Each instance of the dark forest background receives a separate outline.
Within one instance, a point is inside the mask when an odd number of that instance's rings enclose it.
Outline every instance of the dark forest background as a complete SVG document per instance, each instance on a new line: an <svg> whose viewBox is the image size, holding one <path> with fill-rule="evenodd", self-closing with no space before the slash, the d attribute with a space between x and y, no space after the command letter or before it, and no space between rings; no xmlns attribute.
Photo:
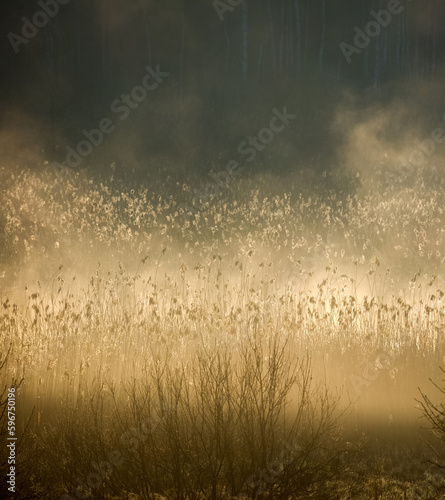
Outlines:
<svg viewBox="0 0 445 500"><path fill-rule="evenodd" d="M304 166L316 169L333 168L335 153L341 139L332 132L332 122L346 94L360 96L354 105L363 108L400 99L408 105L417 99L413 115L427 117L433 123L444 112L441 108L445 5L441 0L403 1L403 13L393 16L390 24L348 63L338 45L342 42L353 43L354 27L364 28L371 19L370 12L388 8L387 0L247 0L225 12L221 22L212 0L73 0L60 7L59 13L15 54L7 33L21 34L23 16L29 19L41 8L36 1L2 0L0 12L1 47L0 94L1 118L0 145L4 163L31 166L64 159L67 145L75 146L82 138L81 130L96 128L101 119L111 115L110 103L142 81L147 64L170 73L168 79L142 103L88 159L88 165L99 169L113 162L122 170L146 172L166 168L180 172L206 175L213 166L231 159L240 141L267 125L273 108L286 106L298 119L255 164L256 169L279 173Z"/></svg>

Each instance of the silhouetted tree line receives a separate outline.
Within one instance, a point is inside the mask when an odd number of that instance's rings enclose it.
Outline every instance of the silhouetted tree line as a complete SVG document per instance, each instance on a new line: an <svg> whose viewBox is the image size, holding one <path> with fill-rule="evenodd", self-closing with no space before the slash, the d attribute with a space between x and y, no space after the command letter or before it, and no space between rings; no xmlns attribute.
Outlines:
<svg viewBox="0 0 445 500"><path fill-rule="evenodd" d="M255 95L262 103L265 95L278 96L290 91L297 92L310 82L323 82L333 86L351 86L378 91L385 83L400 79L415 81L436 76L442 62L444 4L439 0L416 1L380 0L130 0L64 0L52 7L56 0L26 0L19 2L9 0L2 3L0 21L3 49L1 74L2 99L6 108L16 106L46 119L51 124L53 137L59 131L78 133L76 121L100 119L113 99L123 91L137 84L146 66L158 64L172 75L168 88L164 89L167 102L177 102L186 115L187 100L198 95L205 104L200 120L204 134L216 134L225 125L224 117L228 110ZM24 41L23 28L25 19L32 23L37 12L46 9L58 11L32 38ZM380 12L393 11L389 18ZM45 18L38 18L41 25Z"/></svg>

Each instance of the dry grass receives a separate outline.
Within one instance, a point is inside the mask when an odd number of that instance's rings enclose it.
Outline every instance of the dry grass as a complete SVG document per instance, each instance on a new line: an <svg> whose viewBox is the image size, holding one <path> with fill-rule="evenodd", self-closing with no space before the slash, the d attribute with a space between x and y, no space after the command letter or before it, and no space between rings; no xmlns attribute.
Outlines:
<svg viewBox="0 0 445 500"><path fill-rule="evenodd" d="M61 184L47 173L10 175L5 169L0 171L2 198L0 222L5 231L2 254L2 309L0 315L1 386L23 382L18 391L18 414L22 432L32 416L21 455L30 474L21 494L23 498L112 497L227 498L240 496L275 498L414 498L414 484L425 498L440 498L440 475L427 478L426 453L417 432L419 411L413 407L418 384L425 388L429 377L435 377L444 355L444 291L441 270L445 258L443 194L424 182L388 192L349 194L324 188L312 196L272 193L271 178L259 183L246 178L221 198L197 207L196 215L184 214L183 208L192 197L189 185L172 182L132 188L111 177L105 181L78 174Z"/></svg>

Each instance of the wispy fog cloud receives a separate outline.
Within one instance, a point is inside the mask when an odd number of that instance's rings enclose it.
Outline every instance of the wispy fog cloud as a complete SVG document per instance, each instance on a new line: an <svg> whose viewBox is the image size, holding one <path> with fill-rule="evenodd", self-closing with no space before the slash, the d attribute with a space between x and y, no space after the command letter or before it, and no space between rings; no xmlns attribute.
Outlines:
<svg viewBox="0 0 445 500"><path fill-rule="evenodd" d="M332 127L333 134L337 137L338 145L337 154L339 162L349 174L359 175L365 185L375 180L377 175L387 178L387 172L398 175L415 175L415 169L431 166L441 169L445 163L445 145L442 140L440 130L445 131L444 113L445 109L445 101L437 98L442 92L435 91L444 86L442 80L420 84L407 88L400 87L400 95L386 102L382 101L377 104L365 104L363 97L346 92L336 111Z"/></svg>
<svg viewBox="0 0 445 500"><path fill-rule="evenodd" d="M30 115L19 109L9 108L2 113L2 120L0 123L0 141L1 161L3 165L11 166L20 165L35 165L41 163L45 157L44 146L44 132L42 123Z"/></svg>

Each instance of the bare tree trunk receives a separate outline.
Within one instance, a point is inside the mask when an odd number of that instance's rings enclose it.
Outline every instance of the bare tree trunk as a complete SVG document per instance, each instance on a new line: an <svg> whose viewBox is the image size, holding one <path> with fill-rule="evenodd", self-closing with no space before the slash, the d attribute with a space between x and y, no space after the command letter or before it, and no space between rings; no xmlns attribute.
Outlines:
<svg viewBox="0 0 445 500"><path fill-rule="evenodd" d="M180 50L179 73L179 82L180 98L181 103L183 99L183 86L184 82L183 73L184 53L185 39L185 0L182 0L182 29L181 46Z"/></svg>
<svg viewBox="0 0 445 500"><path fill-rule="evenodd" d="M303 61L305 65L306 63L309 47L309 10L306 15L305 24L305 35L304 52Z"/></svg>
<svg viewBox="0 0 445 500"><path fill-rule="evenodd" d="M261 45L259 49L258 61L257 66L257 81L261 81L263 73L264 67L264 54L268 43L269 35L269 30L267 16L266 14L265 16L265 26L264 24L265 35L264 40ZM266 13L267 7L265 9L265 15Z"/></svg>
<svg viewBox="0 0 445 500"><path fill-rule="evenodd" d="M152 65L151 44L150 32L149 23L146 5L145 4L145 0L140 0L144 20L145 30L147 49L148 64L151 66Z"/></svg>
<svg viewBox="0 0 445 500"><path fill-rule="evenodd" d="M374 87L377 92L381 91L380 90L380 76L382 60L381 54L382 40L383 38L381 34L379 37L377 37L375 48L375 54L374 77Z"/></svg>
<svg viewBox="0 0 445 500"><path fill-rule="evenodd" d="M408 9L408 3L402 13L404 17L404 48L405 72L409 78L412 76L412 70L410 56L410 45L411 47L409 36L407 23L408 15L407 13Z"/></svg>
<svg viewBox="0 0 445 500"><path fill-rule="evenodd" d="M433 75L435 74L436 64L436 60L437 38L437 15L435 15L435 11L437 7L437 3L435 1L430 7L430 18L432 21L432 26L431 51L431 63L430 74Z"/></svg>
<svg viewBox="0 0 445 500"><path fill-rule="evenodd" d="M294 3L295 16L296 28L296 58L295 56L296 72L297 76L301 74L301 63L302 41L301 18L300 8L300 4L299 0L295 0Z"/></svg>
<svg viewBox="0 0 445 500"><path fill-rule="evenodd" d="M229 69L230 52L231 46L230 37L228 31L228 21L227 21L223 23L224 29L224 37L226 46L225 59L225 76L227 76Z"/></svg>
<svg viewBox="0 0 445 500"><path fill-rule="evenodd" d="M275 75L278 67L277 62L277 58L275 42L274 26L273 19L271 4L270 0L267 0L267 9L270 28L269 29L269 33L268 38L272 39L271 40L272 45L272 61L273 67L272 71Z"/></svg>
<svg viewBox="0 0 445 500"><path fill-rule="evenodd" d="M397 73L398 73L402 70L403 66L402 57L402 39L403 35L402 31L403 25L403 18L401 14L398 19L397 33L396 50L396 65Z"/></svg>
<svg viewBox="0 0 445 500"><path fill-rule="evenodd" d="M321 0L321 20L322 24L321 35L319 55L319 70L320 74L323 74L324 56L325 42L326 34L326 0Z"/></svg>
<svg viewBox="0 0 445 500"><path fill-rule="evenodd" d="M293 45L294 47L293 38L293 30L292 7L292 0L288 0L288 4L287 7L288 11L287 22L288 37L287 50L287 62L288 74L291 75L293 67Z"/></svg>
<svg viewBox="0 0 445 500"><path fill-rule="evenodd" d="M80 9L78 3L77 6L76 27L76 50L77 66L77 70L79 76L81 73L81 28Z"/></svg>
<svg viewBox="0 0 445 500"><path fill-rule="evenodd" d="M101 66L102 78L104 82L105 80L105 71L106 51L106 35L105 24L106 23L102 22L101 31Z"/></svg>
<svg viewBox="0 0 445 500"><path fill-rule="evenodd" d="M242 79L247 81L248 71L248 13L247 0L244 0L242 4Z"/></svg>
<svg viewBox="0 0 445 500"><path fill-rule="evenodd" d="M47 29L44 32L44 54L50 90L50 95L49 112L51 127L51 154L54 155L56 151L56 142L57 119L56 115L55 88L55 54L54 25L57 20L50 19Z"/></svg>
<svg viewBox="0 0 445 500"><path fill-rule="evenodd" d="M284 42L285 22L285 18L284 3L282 0L281 5L281 36L280 41L279 62L279 72L282 73L283 69L283 64Z"/></svg>
<svg viewBox="0 0 445 500"><path fill-rule="evenodd" d="M364 79L367 83L368 82L369 70L369 44L365 49L364 53L363 64ZM366 21L366 0L363 0L362 6L363 12L362 10L363 18L363 23L367 22Z"/></svg>

